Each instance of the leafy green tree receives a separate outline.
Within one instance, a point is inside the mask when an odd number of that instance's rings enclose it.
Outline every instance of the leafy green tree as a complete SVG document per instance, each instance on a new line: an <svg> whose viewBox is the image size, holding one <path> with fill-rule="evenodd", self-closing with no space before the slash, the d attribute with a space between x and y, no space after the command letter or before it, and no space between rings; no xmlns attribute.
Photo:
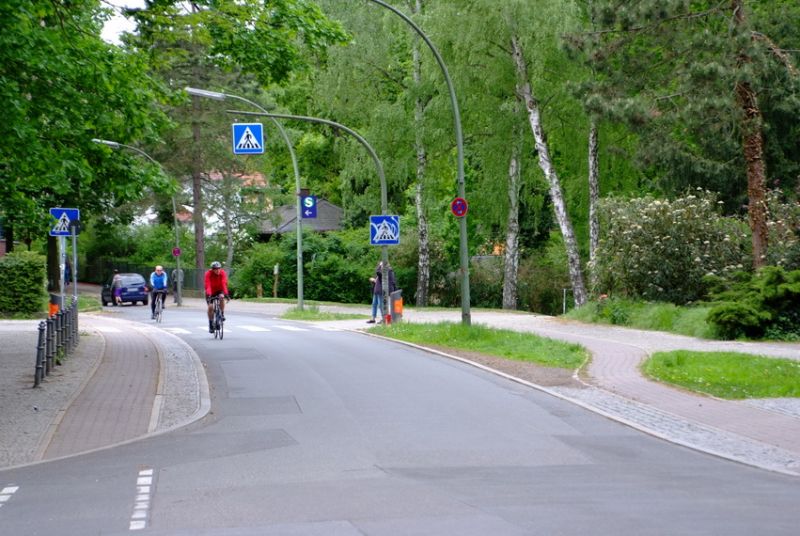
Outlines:
<svg viewBox="0 0 800 536"><path fill-rule="evenodd" d="M97 0L79 0L67 3L38 0L13 0L0 4L0 97L4 104L3 120L0 125L0 212L6 233L27 242L46 233L50 225L48 207L64 206L80 208L85 220L139 196L150 187L158 189L168 187L162 177L141 168L129 169L124 160L110 160L103 157L106 152L91 141L95 136L116 139L154 139L167 120L158 105L163 99L163 92L147 73L147 65L142 56L110 46L99 37L106 11ZM56 279L53 273L55 256L50 254L50 289Z"/></svg>
<svg viewBox="0 0 800 536"><path fill-rule="evenodd" d="M789 191L797 184L798 140L796 126L800 111L800 78L789 50L797 49L798 36L787 27L800 19L800 6L795 2L759 0L721 2L699 1L645 1L626 4L615 0L596 0L589 3L590 17L599 29L576 37L574 43L598 75L587 84L586 106L592 113L623 122L640 134L639 165L666 192L673 194L693 185L718 191L730 212L747 202L752 238L754 266L761 266L767 259L766 193L768 173Z"/></svg>
<svg viewBox="0 0 800 536"><path fill-rule="evenodd" d="M124 39L128 47L148 54L154 73L177 90L189 86L213 89L249 97L260 92L259 87L286 80L293 72L304 69L314 60L323 60L327 46L343 41L346 36L338 24L327 19L314 3L298 0L272 0L256 1L204 0L192 3L188 12L179 1L148 1L144 9L127 11L137 22L138 35L129 35ZM173 108L172 116L183 125L166 136L168 149L160 148L167 166L174 175L191 184L196 257L195 263L199 272L205 265L205 213L204 185L215 170L229 176L250 172L259 164L247 165L229 155L229 127L221 128L222 124L230 122L212 105L193 97Z"/></svg>

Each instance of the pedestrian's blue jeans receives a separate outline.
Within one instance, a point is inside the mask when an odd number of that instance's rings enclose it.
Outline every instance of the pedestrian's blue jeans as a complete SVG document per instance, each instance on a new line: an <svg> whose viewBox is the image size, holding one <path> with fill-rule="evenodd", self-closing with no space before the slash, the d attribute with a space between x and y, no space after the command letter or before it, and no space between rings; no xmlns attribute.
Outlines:
<svg viewBox="0 0 800 536"><path fill-rule="evenodd" d="M381 292L377 294L373 293L372 308L372 318L380 318L382 315L382 307L383 297Z"/></svg>

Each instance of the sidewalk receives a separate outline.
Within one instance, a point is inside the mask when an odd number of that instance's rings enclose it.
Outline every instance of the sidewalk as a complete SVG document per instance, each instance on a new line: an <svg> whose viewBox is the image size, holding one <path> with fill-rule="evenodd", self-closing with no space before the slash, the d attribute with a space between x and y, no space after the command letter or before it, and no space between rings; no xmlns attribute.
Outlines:
<svg viewBox="0 0 800 536"><path fill-rule="evenodd" d="M33 383L37 321L0 321L0 468L72 454L128 441L149 434L180 427L207 414L210 403L204 367L189 346L175 336L151 326L119 320L103 314L81 314L79 350L34 390ZM593 358L584 372L569 384L546 387L513 375L514 367L492 366L496 372L666 440L764 469L800 476L800 399L728 401L693 394L647 380L638 372L638 365L651 351L679 349L740 351L800 360L800 344L784 344L707 341L662 333L584 324L525 313L472 311L472 323L527 332L580 344L590 350ZM461 321L460 311L434 311L406 309L403 320L413 322ZM292 306L285 304L260 304L236 301L230 304L235 310L277 315ZM363 320L325 322L330 326L358 330L368 327ZM323 307L319 309L368 314L368 308ZM487 364L447 355L487 369ZM186 299L186 307L200 306L201 301Z"/></svg>
<svg viewBox="0 0 800 536"><path fill-rule="evenodd" d="M37 389L33 386L39 321L0 321L0 465L0 469L80 453L121 443L188 424L206 414L210 406L209 390L202 365L190 347L177 337L154 327L97 314L81 313L79 321L80 342L75 351L49 374Z"/></svg>

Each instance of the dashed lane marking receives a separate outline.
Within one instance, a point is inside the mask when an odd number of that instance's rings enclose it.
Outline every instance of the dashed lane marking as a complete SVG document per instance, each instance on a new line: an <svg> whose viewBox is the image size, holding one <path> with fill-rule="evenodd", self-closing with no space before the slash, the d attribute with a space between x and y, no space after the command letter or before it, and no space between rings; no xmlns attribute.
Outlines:
<svg viewBox="0 0 800 536"><path fill-rule="evenodd" d="M269 332L273 331L271 329L260 326L252 325L237 325L237 328L240 328L248 331L255 332Z"/></svg>
<svg viewBox="0 0 800 536"><path fill-rule="evenodd" d="M143 468L138 473L136 485L136 497L129 527L130 531L147 529L151 501L154 485L153 479L154 473L153 468Z"/></svg>

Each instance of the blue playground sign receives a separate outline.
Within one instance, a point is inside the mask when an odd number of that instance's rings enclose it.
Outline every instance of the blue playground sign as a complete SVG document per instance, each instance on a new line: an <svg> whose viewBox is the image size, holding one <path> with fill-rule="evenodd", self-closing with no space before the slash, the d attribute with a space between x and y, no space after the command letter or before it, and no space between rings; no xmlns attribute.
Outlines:
<svg viewBox="0 0 800 536"><path fill-rule="evenodd" d="M264 147L263 124L259 123L236 123L232 125L232 133L233 153L236 155L264 154Z"/></svg>
<svg viewBox="0 0 800 536"><path fill-rule="evenodd" d="M374 216L370 216L370 245L399 245L400 235L399 215L386 215Z"/></svg>

